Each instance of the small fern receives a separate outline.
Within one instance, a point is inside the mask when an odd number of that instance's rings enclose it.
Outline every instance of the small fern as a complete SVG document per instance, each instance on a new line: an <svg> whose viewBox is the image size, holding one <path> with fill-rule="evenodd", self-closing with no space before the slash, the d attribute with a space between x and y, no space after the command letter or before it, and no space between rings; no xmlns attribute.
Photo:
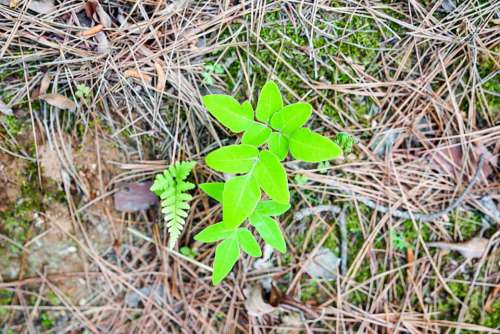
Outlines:
<svg viewBox="0 0 500 334"><path fill-rule="evenodd" d="M194 184L186 181L186 180L195 164L195 162L176 162L169 167L161 174L157 175L151 188L154 193L160 197L162 211L170 237L169 242L169 248L172 250L182 231L187 215L187 211L191 206L187 203L193 198L187 191L195 188Z"/></svg>

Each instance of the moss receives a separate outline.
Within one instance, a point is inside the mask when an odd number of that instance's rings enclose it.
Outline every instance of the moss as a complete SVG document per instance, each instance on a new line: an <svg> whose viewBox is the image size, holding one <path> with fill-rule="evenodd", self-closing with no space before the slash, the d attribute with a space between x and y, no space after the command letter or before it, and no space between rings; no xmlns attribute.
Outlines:
<svg viewBox="0 0 500 334"><path fill-rule="evenodd" d="M311 279L312 280L308 280L302 286L300 292L300 297L301 301L306 302L311 300L315 300L318 301L318 298L320 294L319 287L318 283L315 280Z"/></svg>
<svg viewBox="0 0 500 334"><path fill-rule="evenodd" d="M236 98L240 100L248 98L244 80L237 80L243 73L242 67L248 64L254 65L247 69L253 86L260 87L269 79L269 68L273 68L272 73L282 81L299 96L305 96L311 89L304 83L303 78L319 79L337 84L353 83L356 76L350 64L346 64L340 54L348 58L348 62L353 62L364 67L364 71L374 76L378 76L379 66L377 60L383 40L392 34L390 30L383 28L384 36L374 20L367 17L335 14L319 10L315 22L316 29L309 41L310 30L299 24L290 20L285 12L276 9L265 14L259 39L250 36L250 46L238 52L243 61L232 61L229 65L226 73L220 75ZM364 116L373 110L374 105L370 98L352 96L352 100L345 104L345 94L332 91L323 91L325 99L321 98L317 101L322 104L323 112L338 122L342 122L337 113L328 103L332 102L364 124L369 125ZM207 63L212 59L222 63L224 59L239 59L234 46L223 51L217 50L207 57ZM242 42L248 42L248 34L235 37L233 33L241 27L241 22L230 24L228 29L222 33L222 38L234 38ZM284 89L283 94L286 100L292 101L297 99ZM343 68L337 68L330 57L336 57ZM246 53L249 52L267 67L262 66ZM332 38L325 38L318 30L330 34ZM314 48L314 61L309 53L312 44ZM299 73L295 75L290 67ZM257 93L252 100L256 101ZM272 50L265 46L265 42Z"/></svg>
<svg viewBox="0 0 500 334"><path fill-rule="evenodd" d="M480 321L480 324L487 327L492 328L499 328L500 326L500 299L499 299L492 303L491 312L487 313L483 315Z"/></svg>
<svg viewBox="0 0 500 334"><path fill-rule="evenodd" d="M454 224L449 228L457 228L460 236L461 236L462 240L467 240L475 236L479 231L482 225L481 221L481 217L478 213L467 212L463 214L466 216L451 215L451 220ZM455 232L454 230L449 232Z"/></svg>
<svg viewBox="0 0 500 334"><path fill-rule="evenodd" d="M23 127L23 126L22 122L15 117L13 116L5 116L4 122L5 120L6 128L7 132L13 136L17 136L22 131Z"/></svg>
<svg viewBox="0 0 500 334"><path fill-rule="evenodd" d="M419 231L415 230L412 220L408 220L403 223L402 228L402 234L405 240L411 245L415 245L419 244L419 233L424 241L430 241L431 231L427 224L420 223L417 227Z"/></svg>
<svg viewBox="0 0 500 334"><path fill-rule="evenodd" d="M319 243L324 236L326 232L326 227L323 225L321 225L312 232L308 245L306 252L312 251ZM329 249L338 255L338 247L337 242L335 237L335 233L331 233L322 245L322 247ZM308 230L306 230L299 233L295 233L292 238L292 244L296 247L301 248L305 241ZM330 222L333 224L334 222Z"/></svg>
<svg viewBox="0 0 500 334"><path fill-rule="evenodd" d="M60 301L58 296L52 291L51 291L47 293L46 298L49 304L53 305L57 305L61 304L61 301Z"/></svg>
<svg viewBox="0 0 500 334"><path fill-rule="evenodd" d="M52 317L48 312L41 312L39 318L40 322L42 326L45 330L48 330L54 327L55 321Z"/></svg>
<svg viewBox="0 0 500 334"><path fill-rule="evenodd" d="M489 80L486 81L481 85L484 90L486 102L493 121L497 121L500 116L500 75L490 75L493 73L498 72L499 69L492 58L492 56L483 55L479 62L478 70L480 78L484 80L489 77ZM491 54L496 54L500 53L500 47L495 47L491 52ZM481 105L480 107L479 102L477 107L481 110Z"/></svg>
<svg viewBox="0 0 500 334"><path fill-rule="evenodd" d="M42 211L45 206L55 202L65 203L65 192L58 188L56 184L49 180L46 180L43 191L39 186L38 181L38 172L36 163L30 162L25 169L19 172L22 176L22 183L20 187L20 194L15 203L13 203L5 210L0 213L0 221L4 222L0 226L0 233L3 233L13 240L20 244L24 244L28 231L30 228L34 213ZM15 254L21 251L19 248L9 243L10 250Z"/></svg>
<svg viewBox="0 0 500 334"><path fill-rule="evenodd" d="M367 295L359 291L356 291L349 295L349 300L352 304L356 306L362 307L367 304L368 299Z"/></svg>
<svg viewBox="0 0 500 334"><path fill-rule="evenodd" d="M477 324L492 328L497 328L500 324L500 301L498 300L493 303L491 312L487 314L484 310L484 306L487 296L481 288L475 288L472 292L469 298L466 311L463 318L463 322ZM446 292L442 292L437 301L437 308L438 314L434 315L434 318L455 321L458 319L462 306L456 301L449 296ZM469 292L470 287L469 283L451 282L447 285L453 293L458 299L463 300L465 299ZM462 275L458 275L457 279L462 279ZM474 333L469 331L461 331L464 333Z"/></svg>
<svg viewBox="0 0 500 334"><path fill-rule="evenodd" d="M8 314L9 316L10 311L4 307L12 304L12 301L14 297L14 292L8 290L2 289L0 289L0 325L2 325L2 323L8 319Z"/></svg>

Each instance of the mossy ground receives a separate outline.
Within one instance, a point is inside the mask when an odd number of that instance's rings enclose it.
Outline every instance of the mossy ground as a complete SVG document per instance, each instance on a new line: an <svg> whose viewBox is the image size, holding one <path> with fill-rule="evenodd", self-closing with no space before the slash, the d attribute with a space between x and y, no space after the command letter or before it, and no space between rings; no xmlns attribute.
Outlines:
<svg viewBox="0 0 500 334"><path fill-rule="evenodd" d="M387 73L393 76L396 72L395 65L383 72L382 54L393 47L392 41L407 34L405 29L393 22L382 27L372 18L365 15L336 14L318 11L314 30L296 20L291 20L286 11L275 9L264 14L258 38L247 25L253 20L248 16L227 25L221 31L220 41L227 38L246 46L229 47L204 56L200 80L205 86L218 85L240 100L251 98L254 104L257 99L256 92L270 77L285 84L284 95L286 100L295 101L298 97L312 101L316 109L335 123L347 128L353 124L338 112L345 110L353 121L366 128L370 127L372 117L380 112L380 107L372 97L343 93L332 90L320 90L321 94L311 93L311 88L318 83L352 84L358 82L359 71L383 81ZM20 173L23 179L19 198L0 214L0 232L21 244L28 240L34 212L42 211L53 201L64 202L64 194L56 186L39 185L37 164L29 163ZM391 229L382 229L371 247L378 263L374 266L364 260L353 278L355 282L362 283L390 269L384 261L385 249L392 249L390 256L396 266L406 265L406 249L418 250L421 239L425 242L432 240L432 230L425 224L414 225L411 221L402 221ZM481 80L488 80L483 84L484 94L477 98L476 105L484 122L494 123L498 121L500 105L500 76L496 75L498 61L487 55L479 55L478 74ZM492 303L492 312L486 314L482 308L490 290L482 288L473 288L463 321L495 328L500 326L500 301ZM360 221L359 211L363 217L371 217L372 211L361 204L357 209L346 203L349 246L349 264L350 266L366 242L366 221ZM450 220L444 227L447 233L458 240L466 240L476 235L481 228L481 217L477 212L456 212L450 215ZM115 132L101 119L83 120L72 113L60 113L60 118L64 131L76 138L81 138L96 126L111 134ZM462 307L444 292L440 292L440 296L429 311L439 312L434 316L439 319L456 320ZM30 129L30 120L13 116L2 116L1 135L20 137ZM325 296L317 281L304 277L301 283L300 297L302 301L319 303L325 301ZM330 224L336 224L336 217L327 217L312 234L304 253L310 252L323 237ZM407 288L404 269L397 274L401 276L389 293L392 300L396 302L407 294ZM346 296L346 302L363 307L370 299L365 291L356 291ZM7 314L1 305L10 305L16 297L12 290L0 290L0 319ZM339 231L336 227L323 245L339 256ZM317 191L301 190L311 205L327 204L331 201L320 196ZM456 297L463 299L469 294L469 285L450 281L449 286ZM54 317L46 312L40 312L37 321L46 331L54 325ZM302 248L307 232L303 230L292 235L291 243L298 249ZM17 70L0 73L0 81L24 77L24 72ZM131 142L136 133L133 127L126 127L118 137L125 142ZM455 253L448 253L441 258L444 264L464 261L463 257ZM14 95L12 90L7 91L0 86L0 97L5 102L11 101ZM154 150L155 140L154 136L142 135L142 143ZM47 296L41 305L58 305L57 296ZM456 276L455 280L470 280L470 267ZM281 258L285 265L293 264L296 260L290 253ZM301 186L309 181L298 173L293 180ZM398 12L387 8L385 13L399 19L404 19ZM31 144L21 149L33 157L34 148ZM181 251L187 256L196 257L196 253L184 247ZM34 112L40 111L40 101L31 101ZM370 131L358 133L361 139L371 138ZM468 100L460 103L460 110L468 111ZM411 59L407 64L396 64L407 70L414 64ZM81 98L89 99L92 95L82 88ZM28 100L23 100L16 108L27 108ZM423 312L412 297L411 303L417 311ZM438 11L433 15L439 19L445 16L444 12ZM7 250L13 253L21 251L15 247ZM420 47L423 52L429 43L422 43ZM224 319L224 313L218 312L219 321ZM441 84L433 83L430 88L437 89ZM20 147L8 147L15 152L19 152ZM295 196L294 201L301 201L300 196ZM34 305L35 301L30 299L27 304ZM433 6L428 0L424 5ZM500 52L497 46L493 53Z"/></svg>
<svg viewBox="0 0 500 334"><path fill-rule="evenodd" d="M303 26L289 21L283 11L273 11L265 14L259 38L250 35L251 43L243 48L229 47L208 56L211 64L226 64L225 71L213 75L223 82L228 90L241 100L249 98L256 102L257 96L248 96L247 79L241 76L245 72L249 74L249 82L255 87L261 87L270 76L281 81L300 97L308 96L310 89L309 83L322 81L343 84L356 83L357 74L346 63L355 64L367 74L383 80L385 75L380 61L381 53L392 47L391 37L405 36L405 29L395 23L381 28L372 18L359 16L320 14L315 28L339 39L325 38L319 33L311 35ZM406 265L406 252L409 247L414 251L418 248L422 251L420 241L431 241L432 232L427 224L419 224L417 230L411 221L403 221L394 229L382 231L373 244L373 250L380 250L378 268L373 268L365 259L355 276L355 281L362 283L374 276L387 270L383 260L383 251L390 245L400 265ZM371 118L379 109L370 97L354 96L326 90L322 96L313 96L314 101L323 113L336 122L347 125L334 106L348 111L355 121L368 126ZM465 317L466 321L497 328L500 324L497 312L500 303L494 302L492 313L485 313L481 307L487 296L487 290L478 288L473 291ZM450 216L451 220L446 226L447 233L459 240L467 240L476 235L482 228L480 216L472 212L456 212ZM349 237L349 266L365 243L365 236L356 209L348 206L347 224ZM499 76L494 76L484 87L489 92L484 97L489 110L488 114L495 118L498 112L500 83ZM456 320L461 306L445 293L437 304L437 319ZM318 303L324 301L324 294L314 279L302 278L300 297L304 302L314 300ZM233 23L221 35L226 38L233 37L235 42L248 41L242 23ZM319 225L311 235L305 254L311 251L323 237L328 226ZM337 227L323 245L339 256L339 232ZM407 292L407 284L404 273L394 286L394 300L404 298ZM479 76L484 78L496 70L493 59L484 59L479 66ZM364 305L368 300L367 294L357 291L347 296L347 301L359 306ZM450 287L457 297L464 298L468 291L468 285L450 282ZM301 249L308 231L302 231L294 234L291 242L295 247ZM315 193L306 190L301 193L313 205L324 204L321 199L315 197ZM444 261L463 261L462 257L454 252L444 256ZM294 179L296 184L303 185L309 180L298 173ZM295 260L289 253L283 256L284 264L293 264ZM285 90L284 95L288 101L297 100L295 96ZM361 204L361 212L368 217L371 211ZM418 301L414 295L411 302L419 312ZM325 218L329 224L335 224L335 218ZM234 36L234 31L243 31L240 35ZM309 52L314 49L314 62ZM397 13L389 13L401 19ZM393 75L396 69L389 69ZM410 63L405 67L409 70Z"/></svg>

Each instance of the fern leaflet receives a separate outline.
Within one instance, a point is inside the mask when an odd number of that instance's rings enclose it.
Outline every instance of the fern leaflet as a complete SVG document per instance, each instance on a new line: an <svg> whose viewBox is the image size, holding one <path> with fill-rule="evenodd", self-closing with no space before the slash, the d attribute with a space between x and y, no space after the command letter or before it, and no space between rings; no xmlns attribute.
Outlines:
<svg viewBox="0 0 500 334"><path fill-rule="evenodd" d="M169 240L169 248L172 250L182 232L185 221L190 206L188 202L193 198L187 191L195 188L194 184L187 181L186 180L190 173L196 162L176 162L169 167L161 174L157 175L151 188L154 193L160 197L162 211L170 237Z"/></svg>

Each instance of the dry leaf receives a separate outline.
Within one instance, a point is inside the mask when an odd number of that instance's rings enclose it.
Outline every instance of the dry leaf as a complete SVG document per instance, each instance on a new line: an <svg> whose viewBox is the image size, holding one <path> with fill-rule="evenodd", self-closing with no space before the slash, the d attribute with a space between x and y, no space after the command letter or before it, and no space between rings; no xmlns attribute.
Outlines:
<svg viewBox="0 0 500 334"><path fill-rule="evenodd" d="M112 24L112 22L111 18L106 12L100 3L97 3L97 5L95 9L95 12L99 18L98 22L99 21L105 28L111 28Z"/></svg>
<svg viewBox="0 0 500 334"><path fill-rule="evenodd" d="M427 243L427 247L434 247L446 250L458 251L463 256L468 259L475 258L479 258L483 256L487 249L490 240L483 238L477 237L462 243L438 242Z"/></svg>
<svg viewBox="0 0 500 334"><path fill-rule="evenodd" d="M94 36L98 43L97 50L96 49L97 52L102 54L107 53L111 50L111 45L107 38L105 33L101 31Z"/></svg>
<svg viewBox="0 0 500 334"><path fill-rule="evenodd" d="M47 72L46 72L43 77L40 84L39 92L39 96L44 95L47 91L50 85L51 81L51 77L49 73Z"/></svg>
<svg viewBox="0 0 500 334"><path fill-rule="evenodd" d="M127 69L124 73L124 76L127 78L131 77L134 78L141 80L143 80L148 83L151 82L151 77L148 75L136 70L132 69L128 70Z"/></svg>
<svg viewBox="0 0 500 334"><path fill-rule="evenodd" d="M484 196L479 200L480 206L484 209L483 212L493 219L493 220L496 224L500 224L500 208L494 201L492 196Z"/></svg>
<svg viewBox="0 0 500 334"><path fill-rule="evenodd" d="M0 112L6 115L13 115L13 111L10 106L9 106L6 104L1 100L0 101Z"/></svg>
<svg viewBox="0 0 500 334"><path fill-rule="evenodd" d="M271 305L265 302L262 295L262 288L260 285L256 285L245 291L246 299L244 303L249 315L259 317L272 312L275 308Z"/></svg>
<svg viewBox="0 0 500 334"><path fill-rule="evenodd" d="M102 31L103 27L103 25L101 24L99 24L97 25L79 33L79 36L84 37L91 37Z"/></svg>
<svg viewBox="0 0 500 334"><path fill-rule="evenodd" d="M53 1L49 0L41 0L43 1L32 0L29 5L28 8L33 11L42 14L47 14L51 13L55 11L55 5Z"/></svg>
<svg viewBox="0 0 500 334"><path fill-rule="evenodd" d="M273 267L273 261L272 257L274 250L272 247L265 243L263 251L263 256L255 261L253 266L255 270L260 271L265 271ZM272 280L271 276L264 276L260 281L261 285L267 290L272 289Z"/></svg>
<svg viewBox="0 0 500 334"><path fill-rule="evenodd" d="M340 262L338 258L333 252L326 248L321 248L310 261L308 261L304 268L305 272L309 274L312 278L325 279L336 279L336 274L337 268Z"/></svg>
<svg viewBox="0 0 500 334"><path fill-rule="evenodd" d="M166 76L161 66L158 62L155 62L154 64L157 75L157 82L156 87L157 91L162 92L163 92L165 88Z"/></svg>
<svg viewBox="0 0 500 334"><path fill-rule="evenodd" d="M97 2L95 1L87 1L84 6L84 10L87 17L87 18L92 19L95 12L96 12Z"/></svg>
<svg viewBox="0 0 500 334"><path fill-rule="evenodd" d="M57 93L52 93L54 94L48 94L40 96L41 99L48 103L48 104L60 109L72 110L76 109L76 103L68 98L62 95Z"/></svg>
<svg viewBox="0 0 500 334"><path fill-rule="evenodd" d="M158 203L158 198L155 194L150 191L151 182L147 182L141 183L136 182L128 184L119 191L114 194L114 206L117 211L126 212L134 212L148 209L151 206Z"/></svg>
<svg viewBox="0 0 500 334"><path fill-rule="evenodd" d="M283 316L281 326L276 327L276 333L279 334L297 334L304 333L305 328L304 327L304 323L298 313L291 313Z"/></svg>
<svg viewBox="0 0 500 334"><path fill-rule="evenodd" d="M441 170L447 173L453 174L456 176L461 175L461 170L463 169L464 161L462 146L453 146L451 147L446 147L434 149L431 158L431 164ZM490 165L496 166L498 161L498 157L492 154L488 150L483 144L472 145L472 151L468 154L471 166L476 166L479 155L484 153L485 163L483 164L482 173L483 177L486 178L494 171Z"/></svg>

